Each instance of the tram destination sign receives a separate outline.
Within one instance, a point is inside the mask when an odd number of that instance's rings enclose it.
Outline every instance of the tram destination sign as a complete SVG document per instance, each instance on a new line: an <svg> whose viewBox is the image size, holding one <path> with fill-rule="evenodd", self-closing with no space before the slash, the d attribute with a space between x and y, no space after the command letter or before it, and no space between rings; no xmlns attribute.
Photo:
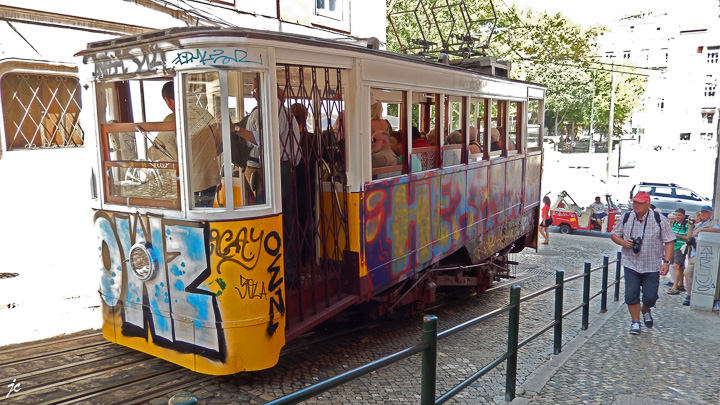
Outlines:
<svg viewBox="0 0 720 405"><path fill-rule="evenodd" d="M101 58L95 57L94 76L99 79L122 76L172 70L189 69L201 67L238 67L261 66L266 63L262 50L253 48L237 47L187 47L182 49L166 50L155 49L146 51L141 54L137 52L109 51Z"/></svg>

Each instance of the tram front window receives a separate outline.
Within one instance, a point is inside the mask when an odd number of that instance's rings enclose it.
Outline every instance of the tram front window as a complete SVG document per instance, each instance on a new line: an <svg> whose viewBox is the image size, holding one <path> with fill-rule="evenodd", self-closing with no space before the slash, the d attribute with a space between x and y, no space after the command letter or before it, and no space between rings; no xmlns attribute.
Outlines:
<svg viewBox="0 0 720 405"><path fill-rule="evenodd" d="M119 204L171 208L179 209L178 159L175 138L175 125L174 116L162 120L168 113L168 107L162 100L162 89L168 78L157 80L138 80L122 81L99 85L99 117L101 121L101 143L103 147L103 176L106 201Z"/></svg>
<svg viewBox="0 0 720 405"><path fill-rule="evenodd" d="M184 75L183 85L184 103L184 112L188 137L188 153L190 164L190 189L193 197L194 207L212 207L214 202L218 186L221 182L222 133L220 83L219 73L215 72L193 73Z"/></svg>

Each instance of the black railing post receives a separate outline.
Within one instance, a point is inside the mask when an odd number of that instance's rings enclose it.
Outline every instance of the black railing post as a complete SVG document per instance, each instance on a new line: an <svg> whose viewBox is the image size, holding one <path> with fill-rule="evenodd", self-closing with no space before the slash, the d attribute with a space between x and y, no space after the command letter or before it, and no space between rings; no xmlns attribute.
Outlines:
<svg viewBox="0 0 720 405"><path fill-rule="evenodd" d="M422 340L430 346L422 352L422 367L421 390L421 405L429 405L435 403L436 387L437 353L437 317L429 315L423 317L423 325Z"/></svg>
<svg viewBox="0 0 720 405"><path fill-rule="evenodd" d="M588 330L589 318L589 312L590 290L590 275L591 263L586 262L584 267L583 290L583 300L582 317L582 321L581 330Z"/></svg>
<svg viewBox="0 0 720 405"><path fill-rule="evenodd" d="M615 284L614 301L617 302L619 301L620 291L620 285L621 263L621 252L617 252L617 258L615 276Z"/></svg>
<svg viewBox="0 0 720 405"><path fill-rule="evenodd" d="M607 300L608 278L609 264L609 260L608 256L603 256L602 282L601 303L601 307L600 312L603 313L607 312Z"/></svg>
<svg viewBox="0 0 720 405"><path fill-rule="evenodd" d="M511 308L509 312L508 321L508 345L507 352L509 355L506 365L506 389L505 398L508 402L514 400L516 393L517 353L519 329L520 299L520 294L521 288L518 286L513 286L510 291L510 304Z"/></svg>
<svg viewBox="0 0 720 405"><path fill-rule="evenodd" d="M554 319L555 321L554 332L553 351L555 355L559 354L561 352L562 340L562 331L563 309L564 272L561 269L556 272L556 284L557 286L555 292L555 308Z"/></svg>

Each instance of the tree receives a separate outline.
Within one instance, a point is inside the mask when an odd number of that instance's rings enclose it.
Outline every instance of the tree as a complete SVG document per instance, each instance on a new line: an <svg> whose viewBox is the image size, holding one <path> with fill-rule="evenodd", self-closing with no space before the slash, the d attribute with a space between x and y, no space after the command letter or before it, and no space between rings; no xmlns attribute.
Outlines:
<svg viewBox="0 0 720 405"><path fill-rule="evenodd" d="M446 21L460 21L462 17L470 20L468 32L479 33L481 37L467 48L466 58L483 51L498 58L512 61L512 78L542 83L548 86L546 102L546 122L556 134L559 126L567 124L571 129L580 126L589 128L591 114L599 133L606 133L609 112L610 78L607 66L599 63L596 42L597 37L607 30L600 25L585 29L560 14L537 13L529 9L520 11L514 5L504 9L494 9L489 1L483 0L456 1L451 5L438 0L387 0L389 13L404 10L415 11L391 15L394 24L388 24L388 50L411 53L412 46L423 48L425 52L446 50L450 36L439 32L453 26ZM630 117L644 91L644 80L637 76L616 74L615 124L617 131ZM434 21L445 21L445 25L441 24L434 25ZM395 39L395 32L402 40L402 44ZM488 39L487 48L480 43ZM471 11L464 13L458 10L463 8ZM412 38L424 40L412 42ZM448 4L444 8L437 4Z"/></svg>

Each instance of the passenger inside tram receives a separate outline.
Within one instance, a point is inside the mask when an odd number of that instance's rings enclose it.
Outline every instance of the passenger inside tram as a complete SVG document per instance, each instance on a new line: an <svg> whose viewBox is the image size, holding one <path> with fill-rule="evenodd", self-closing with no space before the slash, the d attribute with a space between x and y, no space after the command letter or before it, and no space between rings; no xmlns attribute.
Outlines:
<svg viewBox="0 0 720 405"><path fill-rule="evenodd" d="M397 165L397 157L390 145L390 137L387 132L377 131L372 136L372 168L379 168ZM399 171L397 172L379 173L373 176L374 179L381 179L401 174L403 172Z"/></svg>
<svg viewBox="0 0 720 405"><path fill-rule="evenodd" d="M480 143L477 140L478 131L476 127L472 126L470 126L469 133L469 145L468 147L470 154L480 154L482 151Z"/></svg>
<svg viewBox="0 0 720 405"><path fill-rule="evenodd" d="M188 102L187 117L191 155L192 176L191 181L196 207L211 207L220 179L220 167L218 157L222 152L222 139L219 126L214 116L205 109L202 102ZM178 152L175 132L160 132L148 150L148 155L152 160L163 161L176 161ZM168 122L175 122L175 112L174 85L172 81L166 83L162 89L162 96L167 106L172 111L163 121Z"/></svg>
<svg viewBox="0 0 720 405"><path fill-rule="evenodd" d="M390 123L385 119L383 119L383 107L381 102L375 99L371 103L371 133L373 134L378 131L382 131L388 133L392 132L392 127Z"/></svg>
<svg viewBox="0 0 720 405"><path fill-rule="evenodd" d="M402 164L403 160L404 152L404 148L402 142L402 131L392 131L390 134L390 144L391 148L397 157L397 164Z"/></svg>

